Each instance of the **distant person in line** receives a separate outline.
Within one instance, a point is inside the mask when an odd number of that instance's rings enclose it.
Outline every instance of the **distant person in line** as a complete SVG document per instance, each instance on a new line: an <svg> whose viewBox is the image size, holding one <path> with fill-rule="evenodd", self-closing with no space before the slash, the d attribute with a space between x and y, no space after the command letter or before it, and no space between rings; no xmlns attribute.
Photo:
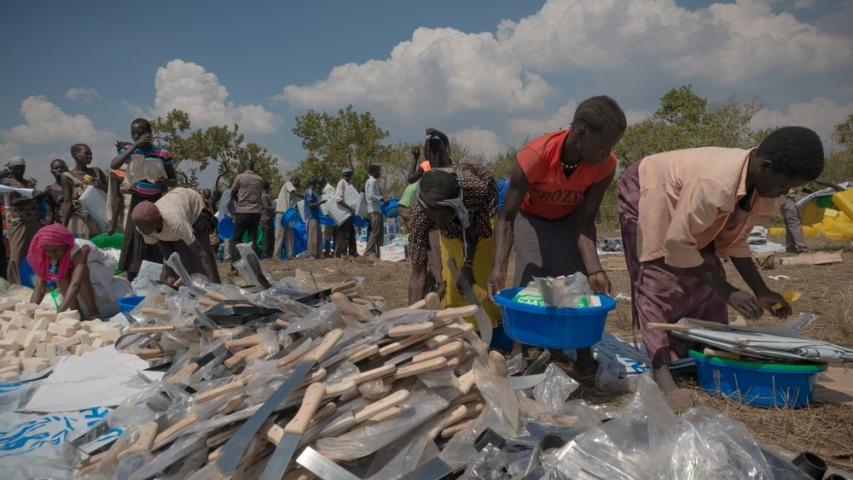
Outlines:
<svg viewBox="0 0 853 480"><path fill-rule="evenodd" d="M371 165L368 167L369 177L365 185L365 194L367 202L367 210L370 224L366 249L365 256L372 256L377 259L380 258L380 249L384 242L384 217L381 206L384 199L381 193L378 180L381 178L381 167L377 165Z"/></svg>
<svg viewBox="0 0 853 480"><path fill-rule="evenodd" d="M62 159L54 159L50 164L50 171L56 181L45 189L46 210L45 225L56 223L63 223L62 209L63 199L62 175L69 170L66 162Z"/></svg>
<svg viewBox="0 0 853 480"><path fill-rule="evenodd" d="M654 378L672 405L687 403L687 392L677 389L668 367L675 360L687 354L687 344L667 335L667 331L648 328L651 322L673 323L685 317L728 324L728 305L748 319L755 320L766 311L779 318L789 316L791 308L780 294L770 290L756 268L746 239L753 227L775 215L784 195L819 176L824 164L823 146L817 133L802 127L785 127L773 131L757 148L747 149L707 147L666 152L646 157L628 168L618 181L617 198L623 243L631 284L633 321L640 332L652 362ZM743 291L727 282L721 258L730 260L753 293Z"/></svg>
<svg viewBox="0 0 853 480"><path fill-rule="evenodd" d="M335 200L339 207L349 212L350 216L344 221L338 224L335 241L335 257L338 258L346 254L351 257L358 257L357 252L354 247L355 233L353 220L356 213L355 209L346 203L346 191L349 186L353 176L353 171L349 168L343 168L342 174L335 191Z"/></svg>
<svg viewBox="0 0 853 480"><path fill-rule="evenodd" d="M320 207L323 202L315 191L321 190L325 182L321 180L313 179L308 182L307 187L303 194L303 198L304 202L303 206L307 227L307 247L309 259L318 259L322 257L323 243L323 237L320 222L321 211Z"/></svg>
<svg viewBox="0 0 853 480"><path fill-rule="evenodd" d="M497 223L497 250L494 271L489 282L492 295L505 287L511 250L515 252L515 262L513 286L525 286L535 277L557 277L581 272L587 276L590 288L597 293L612 294L610 280L601 265L597 250L595 218L606 190L614 178L617 161L612 151L626 130L626 117L616 101L606 96L597 96L584 100L577 108L569 128L549 133L532 140L518 152L516 164L512 172L504 203L504 210ZM595 374L596 367L590 348L577 349L578 371L583 376Z"/></svg>
<svg viewBox="0 0 853 480"><path fill-rule="evenodd" d="M333 247L337 233L337 226L332 222L330 217L321 215L320 226L322 231L323 245L323 258L334 258L334 252ZM317 195L321 197L325 196L327 191L334 192L334 186L333 188L326 178L321 178L318 182ZM324 217L327 221L324 225L323 221Z"/></svg>
<svg viewBox="0 0 853 480"><path fill-rule="evenodd" d="M275 218L275 212L276 206L269 194L268 190L262 193L261 200L262 207L260 224L263 234L263 239L261 251L261 258L268 258L272 257L275 243L273 219ZM278 257L280 253L275 256Z"/></svg>
<svg viewBox="0 0 853 480"><path fill-rule="evenodd" d="M231 201L234 205L234 226L233 230L231 260L235 261L239 259L240 255L235 246L243 241L244 233L248 233L248 243L256 249L258 227L259 227L263 208L261 197L264 192L269 189L269 183L254 171L255 164L251 161L246 164L246 168L235 179L231 189Z"/></svg>
<svg viewBox="0 0 853 480"><path fill-rule="evenodd" d="M286 225L282 225L282 219L288 210L295 207L298 197L299 179L295 177L286 180L281 189L275 203L275 220L274 218L275 239L274 254L277 259L280 259L282 246L286 247L286 258L289 259L293 258L294 241L292 224Z"/></svg>
<svg viewBox="0 0 853 480"><path fill-rule="evenodd" d="M75 167L62 175L63 198L62 211L63 225L78 237L87 239L97 235L102 232L102 228L94 217L90 215L85 206L81 203L80 198L89 186L93 186L107 193L107 177L101 169L96 167L90 167L92 160L92 151L88 145L78 143L71 147L71 154L75 161Z"/></svg>
<svg viewBox="0 0 853 480"><path fill-rule="evenodd" d="M176 174L171 154L166 150L154 145L151 124L146 119L136 118L131 122L130 131L134 143L116 142L118 154L111 162L111 168L116 176L116 181L122 172L129 186L130 198L129 211L132 212L136 205L144 201L154 202L161 198L169 188L177 185ZM125 219L124 236L121 255L118 264L119 268L127 273L128 280L132 281L138 274L143 260L162 264L163 259L159 248L145 243L140 233L136 230L132 215L128 214ZM112 215L118 214L117 209L112 209ZM111 231L116 223L112 222ZM116 195L121 196L120 190ZM117 208L124 208L123 204Z"/></svg>
<svg viewBox="0 0 853 480"><path fill-rule="evenodd" d="M409 238L412 268L409 284L409 304L413 303L425 297L429 262L440 263L432 266L432 271L442 272L437 290L445 307L457 307L469 304L448 266L452 258L478 298L495 327L499 322L500 314L496 306L489 300L486 288L494 264L495 244L493 225L496 213L497 197L496 183L491 173L485 167L469 164L462 164L453 169L432 169L423 175L420 182L416 203L411 212L411 232ZM429 236L432 231L438 232L441 253L438 257L432 256Z"/></svg>
<svg viewBox="0 0 853 480"><path fill-rule="evenodd" d="M24 178L26 170L26 162L22 157L16 156L9 160L5 168L0 173L3 184L14 188L34 189L33 197L29 198L13 192L4 193L4 200L6 219L6 228L5 233L9 245L7 269L7 280L13 284L21 284L20 271L21 265L26 256L28 247L33 237L41 226L41 217L38 205L39 192L35 189L37 180Z"/></svg>
<svg viewBox="0 0 853 480"><path fill-rule="evenodd" d="M220 283L220 278L215 261L215 256L210 240L210 233L214 223L213 213L208 209L201 194L189 188L175 188L167 193L156 202L141 202L134 209L132 213L134 224L146 243L152 245L159 245L164 259L168 259L173 253L177 252L185 269L191 274L204 274L211 282ZM168 266L163 267L160 280L172 285L179 276Z"/></svg>
<svg viewBox="0 0 853 480"><path fill-rule="evenodd" d="M57 311L79 310L83 318L108 318L118 313L117 301L133 291L126 279L114 276L115 260L86 239L75 238L73 233L60 224L50 224L40 229L31 242L28 253L28 261L37 277L30 302L40 304L47 293L47 281L56 282L63 299Z"/></svg>
<svg viewBox="0 0 853 480"><path fill-rule="evenodd" d="M790 253L804 253L809 250L806 241L798 209L796 205L796 195L792 193L788 193L782 197L780 211L784 221L786 235L786 251Z"/></svg>

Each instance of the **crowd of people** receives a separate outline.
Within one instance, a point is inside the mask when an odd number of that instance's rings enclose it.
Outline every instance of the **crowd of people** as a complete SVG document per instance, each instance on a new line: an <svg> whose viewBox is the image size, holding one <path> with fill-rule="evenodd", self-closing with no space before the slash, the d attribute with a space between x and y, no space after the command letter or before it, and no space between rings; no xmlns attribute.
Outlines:
<svg viewBox="0 0 853 480"><path fill-rule="evenodd" d="M569 127L534 138L519 151L500 210L496 179L486 166L453 162L448 135L428 128L423 148L413 147L408 182L397 207L401 223L408 234L411 274L407 293L412 304L435 290L447 307L468 304L450 265L455 263L498 329L501 317L491 298L506 286L526 285L533 277L585 274L592 290L606 294L614 293L596 249L596 217L605 193L616 180L617 160L612 152L627 128L625 114L614 99L598 95L579 104ZM765 310L781 318L791 311L782 296L770 290L753 263L746 238L752 227L774 215L788 192L816 179L823 169L823 146L816 133L801 127L781 127L752 149L705 147L650 155L623 171L616 184L619 219L631 285L633 320L652 359L655 378L665 392L676 391L667 366L684 353L684 347L661 330L647 328L651 322L673 322L685 316L726 323L728 305L747 318L756 318ZM112 269L117 266L132 281L144 261L159 262L177 252L187 270L219 283L215 252L218 200L211 191L178 187L171 154L154 144L150 122L137 118L130 125L131 143L118 142L108 173L92 166L92 150L82 143L71 146L72 170L59 158L49 165L56 181L41 192L26 176L26 160L13 157L0 173L4 190L6 279L17 284L25 257L37 277L32 301L40 302L53 283L64 297L59 309L80 308L92 317L109 312ZM234 226L225 258L239 259L236 243L256 244L259 229L263 232L262 257L293 258L296 248L294 209L305 223L307 258L357 256L353 170L345 167L334 188L325 178L287 179L274 200L270 184L247 163L232 183L225 209ZM369 232L364 256L380 257L385 223L380 166L371 165L363 189ZM118 265L87 240L100 233L124 232ZM742 291L727 281L721 259L731 262L752 292ZM103 219L85 206L93 188L107 201ZM580 349L577 356L580 372L594 372L595 366L590 349ZM172 284L178 275L164 267L161 281ZM514 259L513 278L508 279L510 259ZM334 219L334 226L323 221L325 214Z"/></svg>

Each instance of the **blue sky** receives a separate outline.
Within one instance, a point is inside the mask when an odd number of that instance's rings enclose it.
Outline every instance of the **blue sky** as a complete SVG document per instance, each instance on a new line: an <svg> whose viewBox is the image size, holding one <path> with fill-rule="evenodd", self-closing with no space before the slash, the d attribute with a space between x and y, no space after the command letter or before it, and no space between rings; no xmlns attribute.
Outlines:
<svg viewBox="0 0 853 480"><path fill-rule="evenodd" d="M717 101L731 95L761 98L767 107L756 118L757 125L806 124L826 137L832 126L853 112L853 0L743 0L737 3L661 0L437 1L433 2L386 1L147 2L7 2L0 20L0 58L4 70L0 98L0 161L16 154L24 155L42 186L48 182L47 160L57 156L69 159L68 146L79 140L91 143L99 166L108 163L112 141L128 138L128 123L136 114L155 115L176 107L190 111L196 127L237 120L250 137L281 157L282 166L295 164L305 155L292 132L293 118L308 108L335 110L350 103L373 112L395 140L416 141L430 125L453 134L470 149L488 156L531 136L566 125L578 100L604 92L616 98L634 121L654 109L660 95L673 86L691 82L699 93Z"/></svg>

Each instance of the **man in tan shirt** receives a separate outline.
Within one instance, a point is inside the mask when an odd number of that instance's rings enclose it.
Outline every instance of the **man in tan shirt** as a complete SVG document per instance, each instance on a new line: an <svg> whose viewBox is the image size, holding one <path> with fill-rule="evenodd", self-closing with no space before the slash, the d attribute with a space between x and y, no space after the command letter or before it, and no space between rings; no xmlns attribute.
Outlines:
<svg viewBox="0 0 853 480"><path fill-rule="evenodd" d="M201 194L194 190L186 188L175 188L155 202L144 201L139 203L132 212L132 219L146 244L159 244L165 260L174 252L178 253L182 263L190 274L199 273L206 275L210 281L220 283L220 278L216 266L214 253L210 241L210 234L214 219ZM177 279L177 275L171 268L164 266L160 280L170 283Z"/></svg>
<svg viewBox="0 0 853 480"><path fill-rule="evenodd" d="M668 337L665 331L646 328L651 321L673 323L684 317L728 323L727 304L749 319L756 319L766 310L778 317L788 316L791 310L781 295L768 289L754 263L746 239L752 227L775 215L784 194L818 177L823 168L823 148L819 137L811 130L800 127L784 127L773 132L756 148L750 150L708 147L668 152L647 157L627 169L620 179L617 190L620 223L631 284L634 325L639 328L653 365L655 378L662 390L674 393L667 398L678 398L683 391L678 392L667 367L672 361L686 354L686 345ZM727 282L720 258L729 258L753 293L742 291Z"/></svg>

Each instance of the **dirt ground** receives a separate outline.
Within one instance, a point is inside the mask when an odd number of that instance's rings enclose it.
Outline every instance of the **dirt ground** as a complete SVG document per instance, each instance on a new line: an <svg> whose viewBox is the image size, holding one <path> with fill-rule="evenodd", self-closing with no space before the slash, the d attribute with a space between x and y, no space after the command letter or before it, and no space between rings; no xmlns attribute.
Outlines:
<svg viewBox="0 0 853 480"><path fill-rule="evenodd" d="M839 468L853 470L853 406L814 403L806 408L795 410L753 408L730 400L707 395L698 386L694 377L678 379L681 386L693 390L696 403L711 406L744 423L761 443L777 445L792 452L813 451ZM801 292L802 296L793 306L795 312L812 312L819 318L803 332L805 335L853 348L853 245L824 245L826 249L846 247L843 263L818 266L779 266L763 272L769 287L779 291L786 287ZM353 260L328 259L315 261L298 260L286 262L264 261L264 269L272 279L294 275L297 270L311 271L316 281L330 283L356 277L364 278L362 289L365 294L385 297L385 308L395 308L407 305L407 285L410 269L408 263L389 263L358 258ZM632 338L630 304L620 303L608 320L607 330L628 339ZM597 391L592 380L584 380L580 389L574 395L594 403L620 402L625 396ZM626 271L610 271L609 275L616 292L629 293L629 283ZM733 268L728 268L729 277L737 287L746 288ZM776 320L766 315L755 324L771 324ZM786 275L790 279L772 280L766 278L770 275ZM573 365L566 363L563 367L572 375Z"/></svg>

